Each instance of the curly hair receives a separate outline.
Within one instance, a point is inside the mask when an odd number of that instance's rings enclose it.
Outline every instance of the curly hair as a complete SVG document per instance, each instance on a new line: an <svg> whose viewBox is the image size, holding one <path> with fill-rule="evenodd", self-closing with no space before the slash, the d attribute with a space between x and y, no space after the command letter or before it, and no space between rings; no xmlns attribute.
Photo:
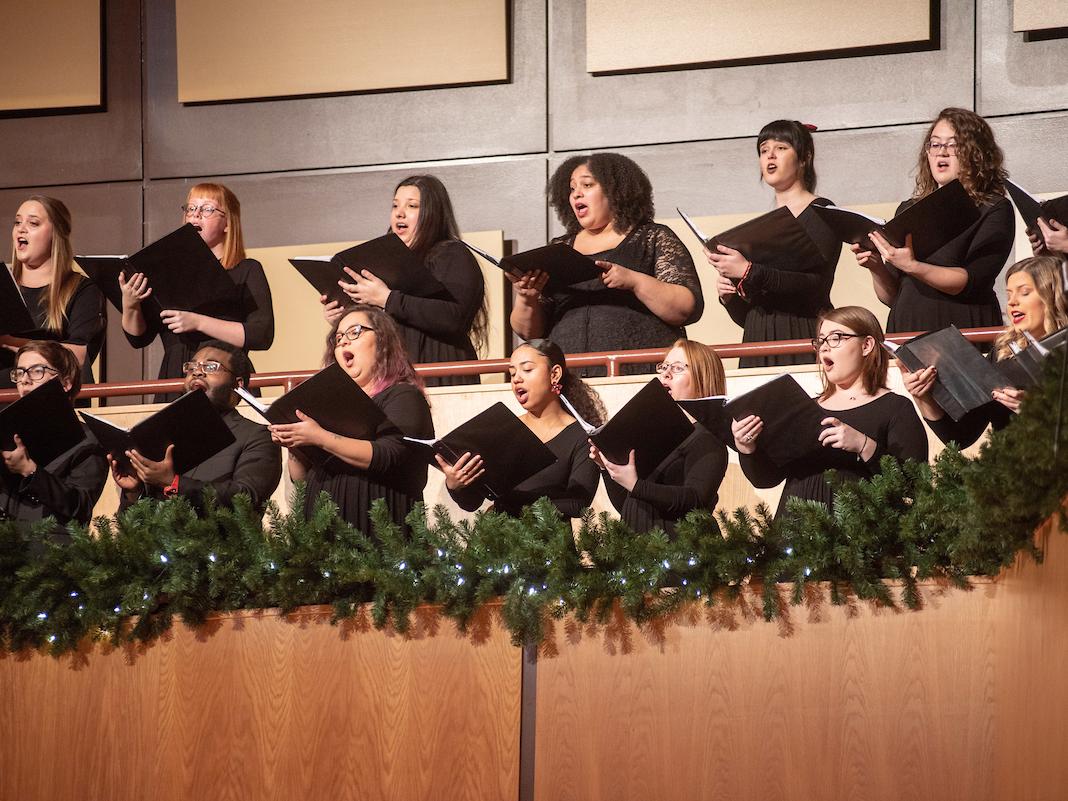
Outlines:
<svg viewBox="0 0 1068 801"><path fill-rule="evenodd" d="M758 155L763 144L770 139L788 144L795 150L801 172L801 183L807 191L814 193L817 185L817 177L815 167L815 151L813 138L809 129L801 122L794 120L775 120L765 125L759 133L756 145Z"/></svg>
<svg viewBox="0 0 1068 801"><path fill-rule="evenodd" d="M1068 297L1062 285L1061 270L1062 261L1058 258L1049 256L1027 258L1017 262L1008 268L1005 278L1007 285L1009 277L1017 273L1022 272L1030 276L1044 308L1044 332L1048 335L1068 326ZM999 360L1013 356L1012 344L1023 350L1030 344L1025 335L1010 325L996 339L994 347Z"/></svg>
<svg viewBox="0 0 1068 801"><path fill-rule="evenodd" d="M550 367L558 366L562 368L561 392L585 421L596 426L602 425L607 418L607 411L598 393L567 368L565 355L559 345L549 339L535 338L522 343L519 347L529 347L548 359Z"/></svg>
<svg viewBox="0 0 1068 801"><path fill-rule="evenodd" d="M375 335L375 380L370 395L376 395L397 383L409 383L424 391L424 384L411 363L398 328L392 317L381 308L360 304L352 304L345 307L326 337L323 366L327 367L335 363L336 338L341 322L352 313L359 312L365 314Z"/></svg>
<svg viewBox="0 0 1068 801"><path fill-rule="evenodd" d="M569 234L575 234L582 228L570 205L571 183L572 174L579 166L586 166L602 188L612 214L612 226L618 233L625 233L640 225L652 222L654 217L654 208L652 187L647 175L634 161L620 154L605 152L591 154L587 156L573 156L564 161L553 174L547 187L548 198L560 221Z"/></svg>
<svg viewBox="0 0 1068 801"><path fill-rule="evenodd" d="M959 166L959 179L971 198L978 204L988 203L1005 194L1005 182L1009 174L1004 167L1004 156L988 123L980 115L965 109L949 107L942 110L927 130L919 151L914 198L922 198L939 188L931 171L926 146L936 125L942 120L948 123L954 128Z"/></svg>

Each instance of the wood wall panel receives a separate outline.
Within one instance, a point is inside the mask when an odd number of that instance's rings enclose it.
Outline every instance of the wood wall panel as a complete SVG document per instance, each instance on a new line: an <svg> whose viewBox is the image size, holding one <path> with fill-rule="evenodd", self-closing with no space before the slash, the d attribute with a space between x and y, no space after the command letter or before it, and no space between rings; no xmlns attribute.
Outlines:
<svg viewBox="0 0 1068 801"><path fill-rule="evenodd" d="M297 8L286 0L234 0L221 4L207 0L177 0L178 99L182 103L336 93L505 81L508 77L508 42L507 4L501 0L454 0L446 4L431 0L411 0L402 6L380 0L323 0Z"/></svg>
<svg viewBox="0 0 1068 801"><path fill-rule="evenodd" d="M724 0L696 3L687 0L630 0L624 4L612 0L586 0L586 69L591 73L674 67L682 65L774 58L785 61L797 54L860 49L926 42L932 39L931 0L903 0L890 4L872 0L765 0L756 11L751 5Z"/></svg>
<svg viewBox="0 0 1068 801"><path fill-rule="evenodd" d="M667 627L639 630L619 621L601 629L559 622L551 651L538 662L536 796L540 799L692 799L696 798L865 799L937 798L985 801L1060 799L1068 782L1068 741L1061 735L1068 696L1062 679L1068 667L1068 538L1058 531L1042 538L1049 551L1042 566L1023 559L996 580L978 582L973 592L947 591L931 583L924 587L925 609L917 613L888 611L863 604L834 609L823 595L820 607L791 609L786 623L764 623L758 600L728 609L689 608Z"/></svg>
<svg viewBox="0 0 1068 801"><path fill-rule="evenodd" d="M518 758L520 654L499 624L487 618L478 636L463 637L432 609L422 609L411 638L370 629L367 619L343 628L329 625L327 611L309 610L287 619L274 612L227 614L195 632L177 625L171 636L138 655L93 650L82 665L43 656L0 655L0 798L195 801L211 798L246 799L515 799L518 791Z"/></svg>

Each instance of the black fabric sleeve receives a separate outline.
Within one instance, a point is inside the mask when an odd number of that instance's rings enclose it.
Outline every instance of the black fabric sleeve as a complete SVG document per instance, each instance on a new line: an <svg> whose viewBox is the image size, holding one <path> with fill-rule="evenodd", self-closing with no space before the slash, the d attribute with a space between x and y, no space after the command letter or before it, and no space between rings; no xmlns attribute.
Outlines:
<svg viewBox="0 0 1068 801"><path fill-rule="evenodd" d="M246 492L250 497L254 508L262 510L281 478L282 466L280 447L272 442L267 428L263 425L262 431L249 438L242 449L232 476L228 480L208 482L190 477L180 477L178 492L198 507L202 504L203 488L208 484L214 486L219 504L231 507L234 496Z"/></svg>
<svg viewBox="0 0 1068 801"><path fill-rule="evenodd" d="M872 475L879 472L879 461L883 455L890 455L899 461L911 460L926 462L928 458L928 438L922 422L911 401L899 395L895 395L894 407L886 427L885 441L879 441L873 457L863 464Z"/></svg>
<svg viewBox="0 0 1068 801"><path fill-rule="evenodd" d="M751 308L751 304L737 294L729 295L726 300L721 302L732 320L740 327L744 328L747 316Z"/></svg>
<svg viewBox="0 0 1068 801"><path fill-rule="evenodd" d="M33 475L23 479L19 488L20 495L32 495L37 498L48 514L54 515L60 524L76 521L84 524L90 521L93 509L102 492L108 473L107 459L95 444L85 443L71 460L69 470L63 475L55 475L40 467Z"/></svg>
<svg viewBox="0 0 1068 801"><path fill-rule="evenodd" d="M271 290L262 266L258 261L249 259L245 283L245 287L256 307L247 314L243 324L245 339L244 350L268 350L274 342L275 328Z"/></svg>
<svg viewBox="0 0 1068 801"><path fill-rule="evenodd" d="M691 510L699 508L714 509L718 501L718 491L727 467L727 453L725 445L710 443L711 435L697 439L685 452L683 485L677 486L658 483L651 480L638 480L629 494L636 499L649 503L666 519L680 519Z"/></svg>
<svg viewBox="0 0 1068 801"><path fill-rule="evenodd" d="M409 295L395 290L390 292L384 309L398 321L435 337L453 339L467 335L482 303L485 292L483 275L470 251L460 242L449 241L438 244L428 255L427 265L431 272L446 288L449 297L427 298Z"/></svg>
<svg viewBox="0 0 1068 801"><path fill-rule="evenodd" d="M468 512L472 512L478 509L485 501L487 496L486 489L483 484L477 483L454 490L447 488L449 494L461 509Z"/></svg>
<svg viewBox="0 0 1068 801"><path fill-rule="evenodd" d="M607 494L616 511L621 514L625 503L630 494L626 489L613 480L606 470L604 473L604 482Z"/></svg>
<svg viewBox="0 0 1068 801"><path fill-rule="evenodd" d="M404 435L422 439L432 439L434 435L433 424L428 403L421 391L409 384L398 384L386 390L389 394L383 400L381 407L389 419L380 425L372 444L372 456L368 472L382 474L389 472L413 457L412 451L403 439Z"/></svg>
<svg viewBox="0 0 1068 801"><path fill-rule="evenodd" d="M583 438L571 451L568 485L559 493L553 493L549 498L564 517L579 517L585 508L589 507L597 490L599 479L599 469L594 461L589 458L589 446Z"/></svg>
<svg viewBox="0 0 1068 801"><path fill-rule="evenodd" d="M744 474L753 486L759 488L768 488L776 486L787 478L786 470L775 465L761 452L758 441L757 450L752 454L739 454L739 462Z"/></svg>
<svg viewBox="0 0 1068 801"><path fill-rule="evenodd" d="M103 336L105 328L105 298L99 287L89 280L83 280L71 298L66 308L67 319L66 324L66 335L64 343L89 346L96 339Z"/></svg>
<svg viewBox="0 0 1068 801"><path fill-rule="evenodd" d="M144 333L140 335L135 335L123 330L124 335L131 346L137 349L141 349L151 344L162 331L163 325L158 313L156 303L141 303L141 310L146 326Z"/></svg>
<svg viewBox="0 0 1068 801"><path fill-rule="evenodd" d="M939 420L933 421L927 420L927 425L943 443L955 442L960 448L967 448L978 440L989 425L993 425L995 429L1003 428L1011 421L1012 413L1000 403L992 401L965 414L960 421L954 421L948 414Z"/></svg>
<svg viewBox="0 0 1068 801"><path fill-rule="evenodd" d="M818 272L783 270L759 264L753 263L748 274L739 286L751 302L758 302L763 299L781 299L802 296L808 298L815 297L829 290L826 271Z"/></svg>
<svg viewBox="0 0 1068 801"><path fill-rule="evenodd" d="M654 276L657 280L686 288L694 296L694 308L683 325L688 325L700 319L704 310L704 298L699 278L690 252L674 232L665 225L656 225Z"/></svg>
<svg viewBox="0 0 1068 801"><path fill-rule="evenodd" d="M959 265L968 272L967 284L959 296L985 296L993 287L1013 248L1015 231L1015 219L1011 203L1005 198L1000 198L982 219L969 245L963 264Z"/></svg>

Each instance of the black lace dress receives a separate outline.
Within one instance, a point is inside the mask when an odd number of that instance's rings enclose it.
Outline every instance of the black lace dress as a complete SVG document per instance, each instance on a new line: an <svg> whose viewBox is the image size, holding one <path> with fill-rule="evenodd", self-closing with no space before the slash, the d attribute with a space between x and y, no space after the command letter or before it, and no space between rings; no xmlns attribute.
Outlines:
<svg viewBox="0 0 1068 801"><path fill-rule="evenodd" d="M840 240L812 209L811 205L796 218L818 248L821 258L813 261L788 261L772 264L753 263L748 274L739 285L739 294L731 295L723 304L734 322L743 328L742 342L758 342L813 338L816 333L816 319L821 312L832 308L830 293L841 248ZM740 358L739 364L741 368L815 363L815 353ZM827 198L818 197L812 203L823 206L833 205Z"/></svg>
<svg viewBox="0 0 1068 801"><path fill-rule="evenodd" d="M685 336L684 327L668 325L654 314L629 291L606 288L599 278L578 284L543 298L546 318L545 336L553 340L567 353L614 351L647 348L668 348L677 339ZM607 251L589 255L591 259L609 261L664 282L685 287L695 298L694 310L685 324L696 322L702 316L704 305L702 292L694 263L687 249L671 229L661 224L647 223L632 230L619 245ZM652 363L623 365L622 374L648 373L652 371ZM584 377L605 375L605 368L587 368L581 373ZM574 234L553 239L554 243L574 245Z"/></svg>

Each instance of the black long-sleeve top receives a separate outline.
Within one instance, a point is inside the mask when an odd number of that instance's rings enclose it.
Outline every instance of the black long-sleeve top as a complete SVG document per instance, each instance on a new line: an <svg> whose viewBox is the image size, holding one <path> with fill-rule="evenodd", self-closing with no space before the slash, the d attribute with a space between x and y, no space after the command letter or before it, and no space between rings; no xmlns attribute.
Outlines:
<svg viewBox="0 0 1068 801"><path fill-rule="evenodd" d="M943 443L955 442L960 448L967 448L978 440L989 424L996 431L1005 428L1016 415L998 401L991 401L965 414L960 421L955 421L947 414L935 421L924 419L928 426ZM987 355L987 360L997 363L996 351L992 350Z"/></svg>
<svg viewBox="0 0 1068 801"><path fill-rule="evenodd" d="M901 280L898 293L891 306L887 324L887 333L937 330L952 324L959 328L1001 326L1003 319L999 302L994 291L994 285L1012 250L1015 236L1015 220L1011 202L1002 197L981 207L981 217L970 228L925 259L927 263L942 266L964 268L968 274L967 284L961 292L955 295L944 293L910 275L898 272L891 264L886 267ZM898 207L898 214L915 201L907 201Z"/></svg>
<svg viewBox="0 0 1068 801"><path fill-rule="evenodd" d="M630 291L606 288L599 277L544 297L545 333L567 353L610 351L643 348L669 347L676 340L685 336L684 327L667 324L653 313ZM690 253L669 227L656 223L648 223L635 227L616 248L588 256L592 259L608 261L667 283L684 287L694 296L694 309L684 325L696 322L704 312L704 301L699 279ZM651 372L651 364L622 365L623 374ZM580 370L582 376L605 375L605 368L596 367ZM571 234L552 240L573 247L576 235Z"/></svg>
<svg viewBox="0 0 1068 801"><path fill-rule="evenodd" d="M740 463L745 475L754 486L762 488L772 487L786 480L777 514L785 510L788 498L793 497L821 502L830 507L833 502L833 494L823 475L826 470L834 469L844 479L853 481L870 478L880 471L880 458L888 454L901 461L909 459L926 461L928 453L927 435L912 402L898 393L888 392L883 395L858 407L844 410L826 410L829 417L835 417L875 441L877 446L873 456L867 461L858 460L856 454L840 449L815 445L819 449L782 467L777 466L768 460L761 451L758 437L756 451L752 454L740 454Z"/></svg>
<svg viewBox="0 0 1068 801"><path fill-rule="evenodd" d="M101 494L108 475L108 467L105 453L86 428L86 438L45 465L39 465L35 473L27 477L11 473L0 463L0 510L9 518L30 523L38 521L48 516L54 516L61 526L73 521L84 524L90 521L94 507Z"/></svg>
<svg viewBox="0 0 1068 801"><path fill-rule="evenodd" d="M273 343L275 328L271 290L262 266L257 260L246 258L226 272L238 288L239 312L236 316L243 326L245 336L244 351L267 350ZM142 335L125 334L127 339L134 348L144 348L159 336L165 349L158 377L162 379L183 377L182 365L191 358L209 337L200 332L174 334L156 314L144 313L146 329ZM156 395L155 402L166 403L179 398L182 392Z"/></svg>
<svg viewBox="0 0 1068 801"><path fill-rule="evenodd" d="M773 341L791 339L810 339L815 336L817 315L832 307L830 294L841 249L841 241L812 209L812 205L833 206L830 200L819 196L796 219L816 245L821 258L810 261L785 261L773 264L752 263L748 273L739 284L739 293L730 296L723 303L732 320L743 328L742 342ZM740 358L739 366L743 368L811 363L815 361L815 353Z"/></svg>
<svg viewBox="0 0 1068 801"><path fill-rule="evenodd" d="M94 380L92 366L103 345L106 327L104 312L105 299L97 284L83 277L67 303L62 329L51 337L62 343L86 346L87 350L81 373L83 384L91 384ZM41 305L41 301L48 293L50 286L40 287L18 287L37 328L44 330L48 312ZM15 353L0 347L0 388L14 388L9 375L10 369L15 366Z"/></svg>
<svg viewBox="0 0 1068 801"><path fill-rule="evenodd" d="M579 517L590 505L596 492L599 479L597 466L589 457L589 446L586 432L578 422L572 422L544 445L557 457L557 461L531 476L494 502L492 510L518 517L523 507L542 497L548 498L565 518ZM485 487L477 483L470 486L449 492L458 505L467 511L478 509L487 498Z"/></svg>
<svg viewBox="0 0 1068 801"><path fill-rule="evenodd" d="M309 517L320 492L325 491L337 504L343 519L367 534L372 535L369 516L371 503L378 498L384 498L394 521L403 527L405 518L416 502L420 500L427 481L428 465L418 450L405 443L404 435L419 439L433 439L434 432L430 409L424 394L410 383L394 384L372 398L388 418L379 425L372 440L372 458L368 469L357 468L335 458L321 466L313 466L308 470L305 512Z"/></svg>
<svg viewBox="0 0 1068 801"><path fill-rule="evenodd" d="M384 308L399 325L410 359L414 363L473 360L479 358L471 339L471 328L485 296L484 278L471 252L458 240L444 240L431 249L425 260L427 268L446 287L446 293L431 298L412 296L392 289ZM425 382L431 386L479 383L479 376L432 377Z"/></svg>
<svg viewBox="0 0 1068 801"><path fill-rule="evenodd" d="M641 533L660 527L669 537L674 538L676 523L694 509L714 509L718 501L718 492L726 471L728 458L726 446L715 436L698 423L693 433L646 478L638 480L629 493L606 474L605 485L610 499L624 521L632 530Z"/></svg>

